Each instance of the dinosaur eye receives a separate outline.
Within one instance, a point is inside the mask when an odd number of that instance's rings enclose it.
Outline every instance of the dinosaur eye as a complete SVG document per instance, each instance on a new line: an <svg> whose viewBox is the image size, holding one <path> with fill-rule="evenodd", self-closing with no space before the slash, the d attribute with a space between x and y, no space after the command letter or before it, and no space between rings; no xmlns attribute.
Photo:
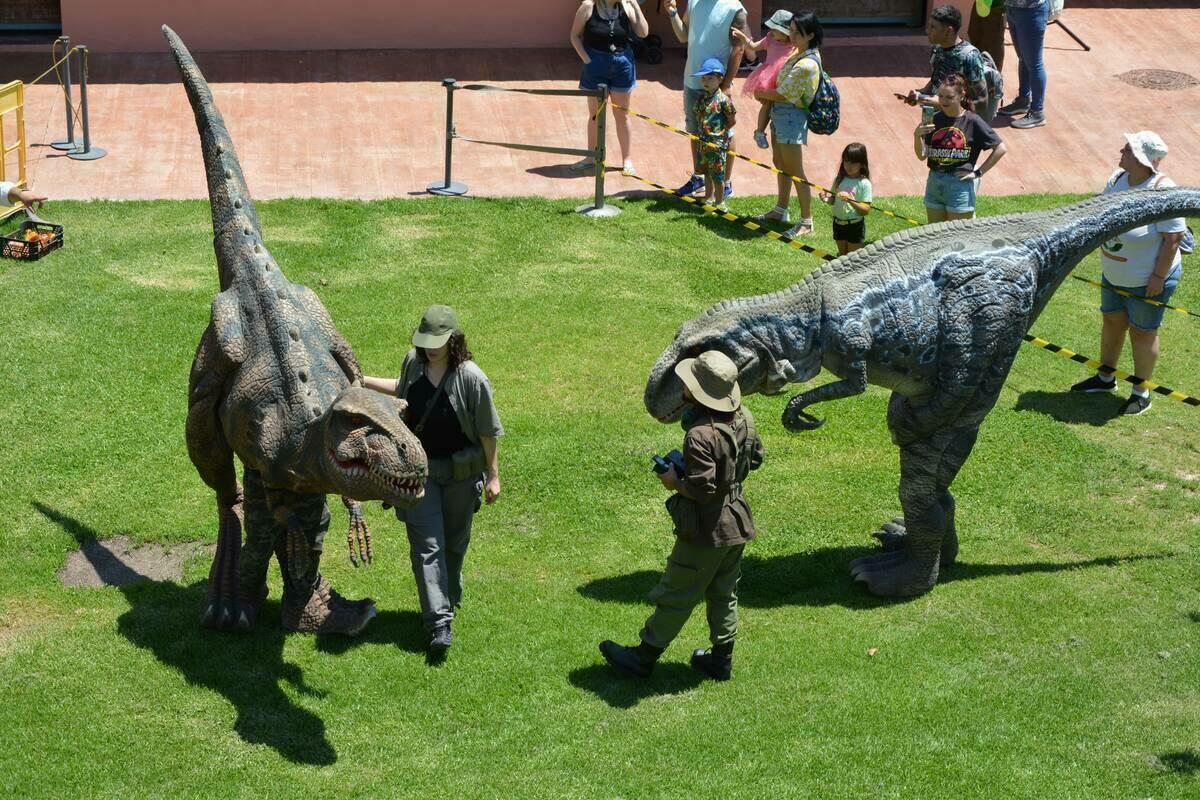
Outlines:
<svg viewBox="0 0 1200 800"><path fill-rule="evenodd" d="M359 414L352 414L348 417L348 421L351 426L356 428L364 426L366 423L366 418Z"/></svg>

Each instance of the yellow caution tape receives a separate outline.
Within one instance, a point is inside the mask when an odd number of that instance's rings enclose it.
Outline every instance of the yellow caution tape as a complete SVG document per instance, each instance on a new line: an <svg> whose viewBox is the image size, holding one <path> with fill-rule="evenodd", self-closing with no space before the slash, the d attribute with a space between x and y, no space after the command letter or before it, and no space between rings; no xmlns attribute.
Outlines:
<svg viewBox="0 0 1200 800"><path fill-rule="evenodd" d="M1200 318L1200 314L1181 307L1174 306L1152 299L1138 296L1126 291L1110 285L1108 288L1119 295L1140 300L1150 305L1159 306L1172 311ZM1094 286L1104 288L1103 283L1071 273L1071 277Z"/></svg>
<svg viewBox="0 0 1200 800"><path fill-rule="evenodd" d="M719 146L715 143L706 141L695 135L664 122L626 107L610 101L611 106L665 129L687 137L704 145L714 149ZM772 165L764 163L731 149L727 150L729 155L781 175L798 184L805 184L820 191L833 193L829 188L785 172ZM911 225L918 226L925 223L879 207L869 203L861 203L884 215L903 220Z"/></svg>
<svg viewBox="0 0 1200 800"><path fill-rule="evenodd" d="M747 229L760 232L767 237L787 244L792 247L812 254L827 261L833 261L837 256L802 243L796 239L785 234L773 230L753 220L716 207L693 197L682 195L677 192L662 185L633 174L625 174L625 176L639 181L674 197L697 206L706 212L738 224Z"/></svg>
<svg viewBox="0 0 1200 800"><path fill-rule="evenodd" d="M1102 373L1112 375L1139 387L1182 402L1194 406L1200 406L1200 399L1141 378L1109 366L1070 350L1026 333L1023 340L1038 347L1085 365Z"/></svg>

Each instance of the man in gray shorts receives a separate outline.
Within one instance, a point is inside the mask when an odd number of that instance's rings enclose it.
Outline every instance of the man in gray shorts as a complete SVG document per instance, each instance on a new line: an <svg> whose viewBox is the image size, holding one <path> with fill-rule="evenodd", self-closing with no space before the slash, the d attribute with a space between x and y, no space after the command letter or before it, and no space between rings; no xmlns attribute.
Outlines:
<svg viewBox="0 0 1200 800"><path fill-rule="evenodd" d="M697 102L703 95L699 80L693 76L707 58L716 58L726 64L725 79L720 88L729 95L733 77L737 74L744 52L730 31L736 27L752 39L748 30L746 10L739 0L691 0L683 13L677 11L676 0L666 0L666 10L678 41L687 44L687 57L684 73L684 106L685 126L688 133L699 134L699 125L694 112ZM688 182L677 190L678 194L689 196L704 190L704 178L699 172L699 142L691 140L693 170ZM732 158L727 165L726 198L734 195L730 179L733 164ZM730 149L735 149L731 130Z"/></svg>

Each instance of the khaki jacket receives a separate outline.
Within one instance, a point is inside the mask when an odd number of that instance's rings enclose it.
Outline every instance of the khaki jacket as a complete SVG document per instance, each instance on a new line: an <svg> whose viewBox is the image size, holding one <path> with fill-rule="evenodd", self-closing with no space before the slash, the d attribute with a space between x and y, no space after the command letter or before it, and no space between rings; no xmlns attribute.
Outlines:
<svg viewBox="0 0 1200 800"><path fill-rule="evenodd" d="M763 448L754 426L753 418L748 409L740 408L731 423L719 424L703 413L686 433L683 450L685 470L683 478L686 493L676 494L666 502L678 535L698 546L725 547L743 544L754 537L755 531L751 511L742 491L742 482L751 470L757 469L763 461ZM736 451L730 434L736 439Z"/></svg>

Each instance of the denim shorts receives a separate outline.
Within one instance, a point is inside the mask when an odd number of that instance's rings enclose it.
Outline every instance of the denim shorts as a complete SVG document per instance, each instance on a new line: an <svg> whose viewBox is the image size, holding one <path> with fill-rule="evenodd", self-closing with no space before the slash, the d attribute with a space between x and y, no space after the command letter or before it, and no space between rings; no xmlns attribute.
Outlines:
<svg viewBox="0 0 1200 800"><path fill-rule="evenodd" d="M776 143L786 145L806 144L808 124L808 115L807 110L786 102L774 102L771 107L770 117Z"/></svg>
<svg viewBox="0 0 1200 800"><path fill-rule="evenodd" d="M615 53L589 48L584 48L590 59L590 63L583 65L579 88L585 90L596 90L600 84L606 84L610 92L631 92L636 85L636 71L632 48Z"/></svg>
<svg viewBox="0 0 1200 800"><path fill-rule="evenodd" d="M927 180L924 203L927 208L937 210L944 210L951 213L961 214L975 211L976 200L976 180L962 180L955 174L930 169Z"/></svg>
<svg viewBox="0 0 1200 800"><path fill-rule="evenodd" d="M1154 331L1160 327L1165 314L1165 307L1157 305L1153 305L1137 298L1145 297L1145 287L1118 287L1102 277L1101 302L1100 309L1102 313L1126 312L1131 326L1142 331ZM1164 287L1161 293L1150 298L1161 303L1168 303L1178 284L1181 276L1181 265L1177 265L1170 272L1164 282ZM1136 296L1131 298L1117 293L1115 288Z"/></svg>

